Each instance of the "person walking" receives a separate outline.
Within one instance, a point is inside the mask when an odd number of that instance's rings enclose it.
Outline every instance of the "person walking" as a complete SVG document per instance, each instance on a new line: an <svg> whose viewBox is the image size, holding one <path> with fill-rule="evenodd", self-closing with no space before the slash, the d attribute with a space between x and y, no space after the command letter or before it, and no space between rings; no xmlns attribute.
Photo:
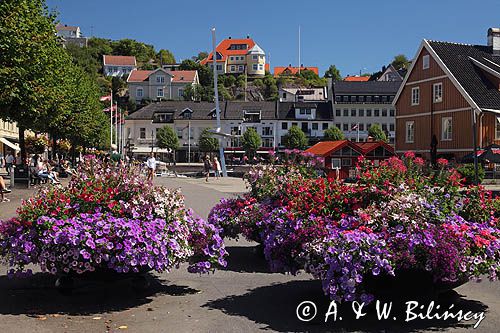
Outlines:
<svg viewBox="0 0 500 333"><path fill-rule="evenodd" d="M10 151L6 156L5 159L5 168L8 174L10 175L11 173L12 167L14 163L15 159L15 158Z"/></svg>
<svg viewBox="0 0 500 333"><path fill-rule="evenodd" d="M217 156L215 156L213 160L213 168L215 172L216 179L218 180L221 175L221 166L218 160Z"/></svg>
<svg viewBox="0 0 500 333"><path fill-rule="evenodd" d="M208 155L206 155L204 161L204 172L206 176L206 182L208 182L210 171L210 159Z"/></svg>
<svg viewBox="0 0 500 333"><path fill-rule="evenodd" d="M147 180L152 182L156 168L156 160L154 154L155 153L151 153L149 158L148 158L146 162L147 170Z"/></svg>

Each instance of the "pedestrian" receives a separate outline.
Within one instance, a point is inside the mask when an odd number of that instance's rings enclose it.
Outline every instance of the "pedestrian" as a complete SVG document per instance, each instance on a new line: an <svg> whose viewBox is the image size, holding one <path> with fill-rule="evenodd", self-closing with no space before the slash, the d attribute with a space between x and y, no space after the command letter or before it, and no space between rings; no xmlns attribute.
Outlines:
<svg viewBox="0 0 500 333"><path fill-rule="evenodd" d="M204 161L204 170L206 177L206 182L208 182L210 171L210 159L208 155L206 155Z"/></svg>
<svg viewBox="0 0 500 333"><path fill-rule="evenodd" d="M215 156L213 160L213 168L215 172L216 179L220 179L218 178L221 177L221 166L218 160L217 156Z"/></svg>
<svg viewBox="0 0 500 333"><path fill-rule="evenodd" d="M5 197L5 193L9 193L12 191L7 188L4 180L2 176L0 176L0 197L1 201L0 202L7 202L11 201L9 199Z"/></svg>
<svg viewBox="0 0 500 333"><path fill-rule="evenodd" d="M11 152L8 152L5 158L5 168L8 174L10 175L11 173L12 167L15 160L15 158Z"/></svg>
<svg viewBox="0 0 500 333"><path fill-rule="evenodd" d="M151 153L149 157L146 162L147 172L147 179L148 181L152 181L153 179L156 167L156 160L154 154L155 153Z"/></svg>

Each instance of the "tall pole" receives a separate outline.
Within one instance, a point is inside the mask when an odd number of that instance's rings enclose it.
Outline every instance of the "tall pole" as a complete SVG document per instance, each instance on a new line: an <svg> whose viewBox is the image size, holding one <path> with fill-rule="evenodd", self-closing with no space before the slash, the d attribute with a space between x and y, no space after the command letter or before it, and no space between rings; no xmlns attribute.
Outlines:
<svg viewBox="0 0 500 333"><path fill-rule="evenodd" d="M478 186L479 181L478 178L478 158L477 153L478 149L477 144L477 120L476 111L473 107L473 137L474 153L473 151L474 157L474 184Z"/></svg>
<svg viewBox="0 0 500 333"><path fill-rule="evenodd" d="M215 28L212 28L213 50L213 62L214 84L216 111L217 131L220 133L221 129L220 110L218 92L218 85L217 81L218 77L216 62L216 32ZM220 159L223 177L227 177L227 172L225 162L224 152L224 148L222 144L222 137L218 135L219 149Z"/></svg>
<svg viewBox="0 0 500 333"><path fill-rule="evenodd" d="M191 130L191 124L189 120L188 123L188 162L189 166L191 162Z"/></svg>
<svg viewBox="0 0 500 333"><path fill-rule="evenodd" d="M118 109L117 102L115 102L116 107L115 118L115 141L117 148L117 152L118 150L118 115L119 111Z"/></svg>
<svg viewBox="0 0 500 333"><path fill-rule="evenodd" d="M356 126L357 126L357 142L360 142L360 136L359 121Z"/></svg>
<svg viewBox="0 0 500 333"><path fill-rule="evenodd" d="M301 67L301 28L299 24L298 35L298 68L298 72L300 75Z"/></svg>
<svg viewBox="0 0 500 333"><path fill-rule="evenodd" d="M114 151L113 150L112 148L113 142L113 93L112 88L110 94L111 92L110 109L110 152Z"/></svg>

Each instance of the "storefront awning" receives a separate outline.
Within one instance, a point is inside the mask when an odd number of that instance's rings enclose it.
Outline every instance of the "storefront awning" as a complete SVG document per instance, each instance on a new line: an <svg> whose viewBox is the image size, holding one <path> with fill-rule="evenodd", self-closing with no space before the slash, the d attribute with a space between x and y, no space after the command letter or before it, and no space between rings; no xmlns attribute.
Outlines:
<svg viewBox="0 0 500 333"><path fill-rule="evenodd" d="M151 147L134 147L134 148L130 150L130 152L135 153L141 154L146 153L150 153L151 151ZM161 149L157 147L154 147L153 152L158 153L169 153L172 151L169 149Z"/></svg>
<svg viewBox="0 0 500 333"><path fill-rule="evenodd" d="M0 138L0 142L4 143L6 145L12 149L17 150L15 151L20 151L20 147L17 144L13 143L5 138L1 137Z"/></svg>

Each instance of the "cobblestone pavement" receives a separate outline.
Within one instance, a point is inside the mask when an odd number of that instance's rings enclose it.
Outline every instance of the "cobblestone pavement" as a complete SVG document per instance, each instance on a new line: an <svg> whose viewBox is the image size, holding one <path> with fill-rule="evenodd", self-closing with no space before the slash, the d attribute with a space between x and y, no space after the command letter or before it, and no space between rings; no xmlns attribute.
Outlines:
<svg viewBox="0 0 500 333"><path fill-rule="evenodd" d="M135 292L126 280L110 283L98 282L78 282L78 287L71 296L62 296L53 288L54 278L39 273L30 278L22 280L10 280L5 276L6 266L0 266L0 332L228 332L253 332L265 329L271 331L350 332L426 332L440 330L448 332L466 332L472 326L451 321L433 320L415 320L405 324L403 314L403 305L397 301L393 306L399 317L397 321L391 319L383 321L376 320L374 307L367 308L369 315L357 320L346 314L353 312L347 304L339 309L340 315L345 314L343 320L323 322L329 303L322 294L320 282L312 280L306 273L293 276L269 273L264 259L255 252L255 244L240 240L226 243L230 254L228 267L213 274L200 276L187 273L185 267L163 274L151 274L152 287L144 292ZM476 332L497 332L500 325L500 284L485 281L479 284L469 283L437 299L440 304L455 304L454 309L477 312L484 311L486 317ZM155 182L172 187L181 187L186 199L186 203L204 218L219 199L244 190L244 183L237 179L227 179L205 183L203 179L167 178L157 178ZM17 189L10 195L11 203L0 205L0 219L13 216L21 198L29 196L32 190ZM318 316L310 322L301 322L296 317L296 306L307 299L317 304ZM429 304L434 298L420 298L421 304Z"/></svg>

